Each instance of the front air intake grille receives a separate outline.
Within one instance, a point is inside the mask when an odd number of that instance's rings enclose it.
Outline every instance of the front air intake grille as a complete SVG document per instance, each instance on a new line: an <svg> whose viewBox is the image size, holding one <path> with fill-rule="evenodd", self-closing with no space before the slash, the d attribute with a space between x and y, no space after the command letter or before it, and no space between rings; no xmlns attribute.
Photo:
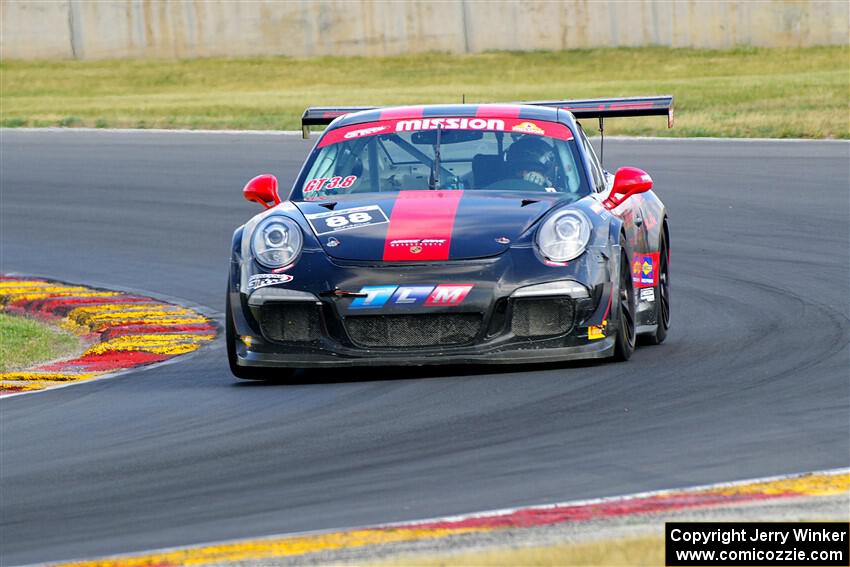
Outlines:
<svg viewBox="0 0 850 567"><path fill-rule="evenodd" d="M543 299L522 299L514 301L511 325L513 334L520 337L538 337L562 335L572 330L575 320L575 309L573 300L562 298L545 298Z"/></svg>
<svg viewBox="0 0 850 567"><path fill-rule="evenodd" d="M308 342L320 339L321 333L320 312L318 306L308 303L282 302L267 304L260 308L258 320L262 333L268 340L278 342Z"/></svg>
<svg viewBox="0 0 850 567"><path fill-rule="evenodd" d="M457 345L471 343L478 334L482 324L482 315L473 313L459 313L454 314L385 315L349 317L345 319L345 328L354 343L367 347L377 347L410 348Z"/></svg>

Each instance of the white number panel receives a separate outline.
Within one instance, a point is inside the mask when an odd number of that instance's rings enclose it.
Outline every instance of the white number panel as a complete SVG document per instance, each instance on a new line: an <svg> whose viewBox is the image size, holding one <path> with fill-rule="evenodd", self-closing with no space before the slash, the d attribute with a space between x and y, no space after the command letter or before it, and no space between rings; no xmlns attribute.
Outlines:
<svg viewBox="0 0 850 567"><path fill-rule="evenodd" d="M377 205L366 206L314 214L309 214L305 216L317 236L335 232L389 222L385 212Z"/></svg>

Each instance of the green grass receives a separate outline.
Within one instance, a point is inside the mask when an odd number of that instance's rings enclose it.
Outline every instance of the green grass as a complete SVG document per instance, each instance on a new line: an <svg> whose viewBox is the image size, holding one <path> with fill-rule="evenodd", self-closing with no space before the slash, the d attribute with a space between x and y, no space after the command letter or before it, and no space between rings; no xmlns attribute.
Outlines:
<svg viewBox="0 0 850 567"><path fill-rule="evenodd" d="M72 354L81 348L81 342L77 337L64 332L34 320L0 313L0 372L4 372L25 369L37 363L58 358Z"/></svg>
<svg viewBox="0 0 850 567"><path fill-rule="evenodd" d="M308 105L362 104L377 105L459 102L464 94L467 101L482 102L659 94L673 93L676 98L676 127L668 132L660 117L612 120L606 125L610 134L699 136L850 138L850 48L842 46L798 49L737 49L724 51L662 48L600 49L553 52L497 52L472 55L425 54L378 58L329 57L302 59L279 57L230 59L0 62L0 124L7 126L61 126L244 129L298 129L301 112Z"/></svg>

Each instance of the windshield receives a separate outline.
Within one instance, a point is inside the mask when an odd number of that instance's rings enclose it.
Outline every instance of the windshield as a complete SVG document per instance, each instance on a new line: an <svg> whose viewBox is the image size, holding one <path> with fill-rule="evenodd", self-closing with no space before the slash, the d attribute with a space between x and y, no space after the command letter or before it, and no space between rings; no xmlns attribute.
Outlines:
<svg viewBox="0 0 850 567"><path fill-rule="evenodd" d="M428 118L412 120L390 120L357 124L332 130L326 133L309 159L303 176L292 194L292 200L319 200L347 194L435 189L493 190L504 191L562 193L578 198L590 193L580 161L577 145L569 128L562 124L536 120L477 118Z"/></svg>

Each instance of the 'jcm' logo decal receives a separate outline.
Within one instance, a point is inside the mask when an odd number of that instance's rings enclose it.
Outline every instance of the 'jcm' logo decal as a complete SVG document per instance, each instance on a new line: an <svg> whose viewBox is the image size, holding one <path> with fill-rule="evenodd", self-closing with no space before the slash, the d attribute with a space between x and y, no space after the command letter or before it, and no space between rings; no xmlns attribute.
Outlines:
<svg viewBox="0 0 850 567"><path fill-rule="evenodd" d="M443 284L435 286L396 286L392 285L382 286L365 286L358 292L366 297L357 297L351 304L350 309L359 309L380 308L388 303L402 305L449 306L460 304L474 286L469 284Z"/></svg>

